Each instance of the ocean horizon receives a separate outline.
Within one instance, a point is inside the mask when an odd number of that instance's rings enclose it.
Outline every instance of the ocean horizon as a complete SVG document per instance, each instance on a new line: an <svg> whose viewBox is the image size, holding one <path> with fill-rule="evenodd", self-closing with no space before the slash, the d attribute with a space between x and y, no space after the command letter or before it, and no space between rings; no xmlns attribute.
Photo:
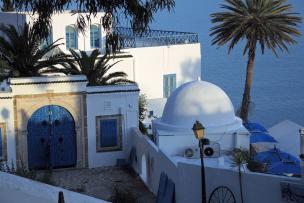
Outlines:
<svg viewBox="0 0 304 203"><path fill-rule="evenodd" d="M271 127L275 124L284 120L290 120L304 126L304 83L303 79L304 73L304 25L302 23L299 29L303 36L296 39L299 44L289 46L289 53L278 51L280 57L277 57L268 49L264 55L258 52L256 58L254 70L253 82L251 100L253 103L253 107L250 113L250 120L260 123L267 127ZM205 1L195 0L184 1L180 0L176 0L176 5L174 11L170 13L166 12L158 13L150 27L156 29L183 31L198 33L201 45L202 63L202 79L213 83L221 87L228 95L231 99L236 111L240 107L244 85L247 60L247 56L243 56L243 48L242 43L238 46L228 55L227 47L223 47L219 48L211 45L212 38L209 36L212 25L210 15L211 13L220 11L221 9L219 4L225 2L221 0L209 0ZM293 6L295 11L304 19L304 1L294 0L289 1Z"/></svg>

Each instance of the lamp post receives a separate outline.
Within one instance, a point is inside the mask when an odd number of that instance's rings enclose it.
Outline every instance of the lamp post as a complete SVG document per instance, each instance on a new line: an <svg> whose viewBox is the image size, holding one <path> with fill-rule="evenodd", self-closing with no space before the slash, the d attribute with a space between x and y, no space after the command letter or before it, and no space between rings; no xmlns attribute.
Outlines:
<svg viewBox="0 0 304 203"><path fill-rule="evenodd" d="M205 178L204 161L204 145L205 145L209 144L209 140L206 138L204 138L205 134L205 129L203 125L198 121L197 120L194 124L192 129L197 140L198 138L199 142L200 153L201 163L201 183L202 203L206 203L207 202L206 197L206 189Z"/></svg>
<svg viewBox="0 0 304 203"><path fill-rule="evenodd" d="M301 162L301 177L304 182L304 128L300 128L302 129L299 129L300 137L300 157L299 155Z"/></svg>

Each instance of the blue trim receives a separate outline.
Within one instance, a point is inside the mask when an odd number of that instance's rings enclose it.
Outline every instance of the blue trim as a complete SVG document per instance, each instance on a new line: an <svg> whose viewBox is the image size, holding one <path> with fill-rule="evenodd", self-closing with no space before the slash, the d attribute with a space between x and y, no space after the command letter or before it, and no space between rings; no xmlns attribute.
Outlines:
<svg viewBox="0 0 304 203"><path fill-rule="evenodd" d="M176 88L176 74L168 74L163 76L163 96L164 98L168 98Z"/></svg>
<svg viewBox="0 0 304 203"><path fill-rule="evenodd" d="M78 37L76 28L73 26L69 25L68 27L67 25L65 29L66 33L66 48L69 49L78 49Z"/></svg>
<svg viewBox="0 0 304 203"><path fill-rule="evenodd" d="M90 44L91 48L100 48L101 46L101 33L100 26L95 25L91 25L90 28Z"/></svg>
<svg viewBox="0 0 304 203"><path fill-rule="evenodd" d="M118 128L117 119L108 119L106 120L100 120L100 144L99 142L100 147L113 147L118 145Z"/></svg>

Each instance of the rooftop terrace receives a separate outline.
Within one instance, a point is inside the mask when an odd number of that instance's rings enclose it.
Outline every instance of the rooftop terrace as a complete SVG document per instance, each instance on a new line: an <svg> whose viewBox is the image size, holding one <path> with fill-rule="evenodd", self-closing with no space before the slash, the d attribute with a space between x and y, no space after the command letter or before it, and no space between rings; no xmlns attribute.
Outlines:
<svg viewBox="0 0 304 203"><path fill-rule="evenodd" d="M148 47L159 46L163 46L183 44L189 44L198 43L198 34L194 33L186 32L168 31L162 30L153 30L151 29L140 34L134 33L132 29L131 28L123 27L117 27L116 26L115 31L120 37L120 43L121 47L125 49L129 48Z"/></svg>

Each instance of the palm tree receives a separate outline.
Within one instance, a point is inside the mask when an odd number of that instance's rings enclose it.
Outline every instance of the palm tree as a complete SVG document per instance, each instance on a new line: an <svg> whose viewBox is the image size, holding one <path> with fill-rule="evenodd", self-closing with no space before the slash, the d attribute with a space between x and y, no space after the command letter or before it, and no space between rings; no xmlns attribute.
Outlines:
<svg viewBox="0 0 304 203"><path fill-rule="evenodd" d="M61 44L57 44L58 40L48 45L42 47L41 44L42 39L38 37L34 28L26 24L18 31L13 25L4 25L0 25L0 30L4 35L0 36L0 57L3 64L1 72L5 74L5 77L24 77L37 76L41 75L43 69L48 67L52 67L65 62L67 57L60 51L58 53L58 46Z"/></svg>
<svg viewBox="0 0 304 203"><path fill-rule="evenodd" d="M259 45L263 55L264 53L265 47L272 50L277 57L277 53L276 49L278 48L282 51L288 51L288 45L294 44L297 42L292 38L295 36L300 36L297 26L302 20L296 13L292 13L292 6L286 3L287 0L225 0L226 4L222 4L221 7L226 11L211 14L212 22L216 24L215 26L211 28L211 36L215 36L211 43L214 45L222 46L229 43L228 54L233 49L238 42L243 40L246 42L243 54L248 54L248 59L245 85L242 102L240 116L244 122L248 122L248 113L250 102L250 94L253 76L253 70L256 50Z"/></svg>
<svg viewBox="0 0 304 203"><path fill-rule="evenodd" d="M14 8L12 0L3 0L1 11L6 12L14 11Z"/></svg>
<svg viewBox="0 0 304 203"><path fill-rule="evenodd" d="M243 192L242 175L241 170L248 161L250 156L248 151L243 149L235 149L232 155L232 166L238 168L239 181L239 185L241 201L243 203L244 201Z"/></svg>
<svg viewBox="0 0 304 203"><path fill-rule="evenodd" d="M111 68L119 62L118 61L109 65L110 57L106 54L102 56L98 49L94 49L89 56L85 51L81 51L80 50L78 54L75 50L70 50L71 55L69 62L65 63L64 66L66 68L59 68L53 67L49 70L56 71L64 73L68 75L77 75L81 74L86 75L90 86L99 85L114 85L118 84L135 83L127 79L126 80L127 74L123 72L114 72L108 73Z"/></svg>

